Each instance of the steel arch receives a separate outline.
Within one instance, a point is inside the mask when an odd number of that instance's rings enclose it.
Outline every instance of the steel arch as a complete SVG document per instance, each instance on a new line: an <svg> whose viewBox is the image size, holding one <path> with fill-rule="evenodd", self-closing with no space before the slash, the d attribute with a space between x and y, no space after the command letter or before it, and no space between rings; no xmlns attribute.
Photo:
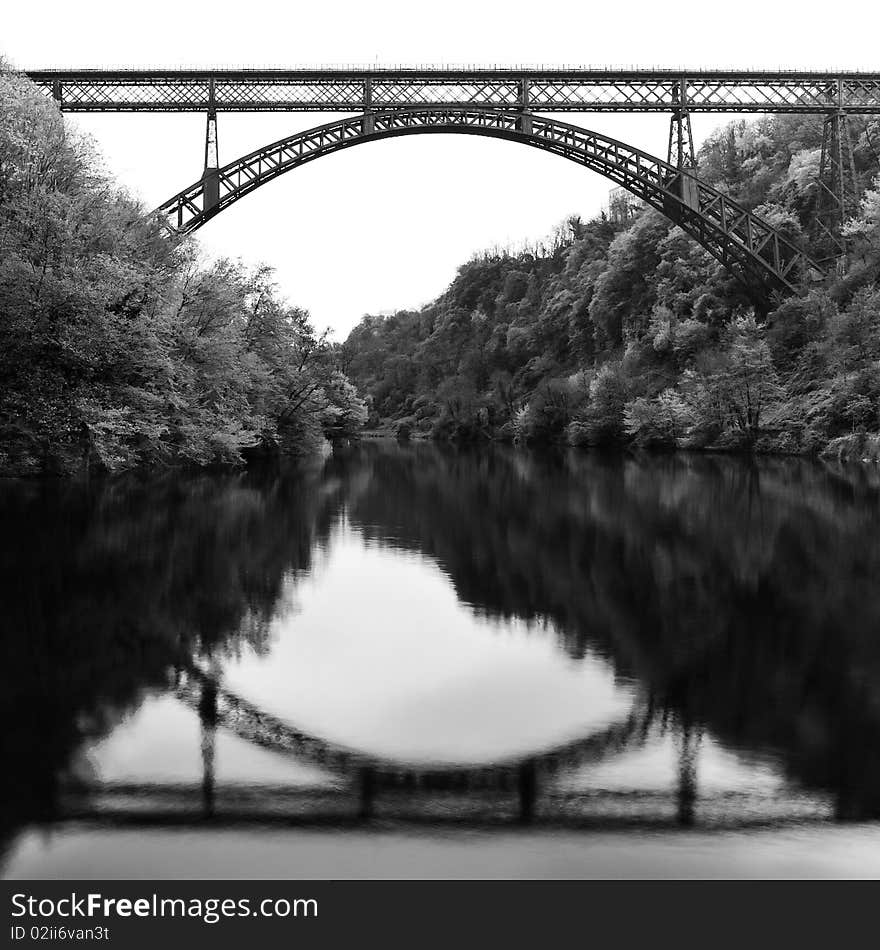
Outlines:
<svg viewBox="0 0 880 950"><path fill-rule="evenodd" d="M643 151L577 126L522 111L455 107L432 108L416 107L350 117L294 134L248 154L207 175L162 204L158 210L172 230L188 234L261 185L294 168L356 144L409 134L450 133L482 135L514 141L554 153L588 168L615 182L670 218L749 286L761 288L767 295L773 291L796 292L797 278L810 272L821 276L821 267L765 221L689 173Z"/></svg>

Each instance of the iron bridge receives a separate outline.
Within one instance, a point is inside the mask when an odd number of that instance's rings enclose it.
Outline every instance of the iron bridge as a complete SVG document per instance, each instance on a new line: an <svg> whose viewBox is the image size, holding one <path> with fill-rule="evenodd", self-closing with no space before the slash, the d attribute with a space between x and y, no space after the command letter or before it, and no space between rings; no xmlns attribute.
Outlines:
<svg viewBox="0 0 880 950"><path fill-rule="evenodd" d="M204 171L198 180L162 204L158 210L166 227L177 233L191 233L239 199L284 172L354 144L419 132L468 133L518 141L559 155L598 172L665 214L745 283L759 300L768 301L775 292L794 293L826 274L831 263L847 252L842 227L859 206L849 120L854 116L880 115L880 72L799 72L620 70L560 67L462 68L333 68L173 70L32 70L26 74L65 112L204 112L207 118ZM822 262L818 263L766 221L698 179L691 123L692 113L771 113L812 114L824 117L822 154L817 186L814 244ZM220 167L217 139L217 114L221 112L344 112L355 116L292 135ZM598 134L540 113L592 113L666 113L670 115L666 160Z"/></svg>

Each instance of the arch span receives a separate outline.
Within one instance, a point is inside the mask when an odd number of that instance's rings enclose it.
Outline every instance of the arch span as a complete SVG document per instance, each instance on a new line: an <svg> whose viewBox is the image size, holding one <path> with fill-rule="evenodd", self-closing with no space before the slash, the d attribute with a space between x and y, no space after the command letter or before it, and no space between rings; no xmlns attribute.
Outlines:
<svg viewBox="0 0 880 950"><path fill-rule="evenodd" d="M554 153L603 175L666 215L748 285L768 295L774 291L796 292L799 278L811 273L821 276L821 268L771 225L689 173L641 150L574 125L520 111L455 107L414 107L347 118L291 135L250 153L205 176L161 205L158 211L173 231L189 234L248 193L280 175L318 158L361 143L410 134L449 133L481 135L514 141Z"/></svg>

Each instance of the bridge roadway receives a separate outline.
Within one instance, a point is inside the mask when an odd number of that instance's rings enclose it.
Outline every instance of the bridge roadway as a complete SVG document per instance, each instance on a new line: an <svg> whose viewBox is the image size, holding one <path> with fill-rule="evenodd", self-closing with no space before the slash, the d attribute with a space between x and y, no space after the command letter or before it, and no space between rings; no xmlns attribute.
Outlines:
<svg viewBox="0 0 880 950"><path fill-rule="evenodd" d="M204 112L210 109L240 112L357 112L419 106L475 106L563 112L647 112L810 113L880 114L880 72L726 71L694 71L638 69L622 70L539 66L475 68L456 67L229 69L166 70L162 69L35 69L26 73L67 111Z"/></svg>

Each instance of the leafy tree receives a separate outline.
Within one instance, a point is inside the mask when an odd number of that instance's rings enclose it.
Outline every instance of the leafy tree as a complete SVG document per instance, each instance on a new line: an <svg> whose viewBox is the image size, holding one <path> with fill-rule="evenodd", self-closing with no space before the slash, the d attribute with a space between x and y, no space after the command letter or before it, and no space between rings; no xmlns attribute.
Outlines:
<svg viewBox="0 0 880 950"><path fill-rule="evenodd" d="M337 371L333 373L323 390L326 404L321 414L321 421L326 433L331 435L351 437L356 435L367 421L367 406L355 387L342 372Z"/></svg>
<svg viewBox="0 0 880 950"><path fill-rule="evenodd" d="M766 341L754 318L742 318L734 321L729 329L728 342L719 367L715 374L715 383L720 399L734 426L752 439L759 433L763 416L782 398L783 390Z"/></svg>
<svg viewBox="0 0 880 950"><path fill-rule="evenodd" d="M675 390L670 388L665 390L653 399L640 396L626 404L624 411L624 428L636 444L648 447L673 448L677 446L693 421L693 412L686 400Z"/></svg>

